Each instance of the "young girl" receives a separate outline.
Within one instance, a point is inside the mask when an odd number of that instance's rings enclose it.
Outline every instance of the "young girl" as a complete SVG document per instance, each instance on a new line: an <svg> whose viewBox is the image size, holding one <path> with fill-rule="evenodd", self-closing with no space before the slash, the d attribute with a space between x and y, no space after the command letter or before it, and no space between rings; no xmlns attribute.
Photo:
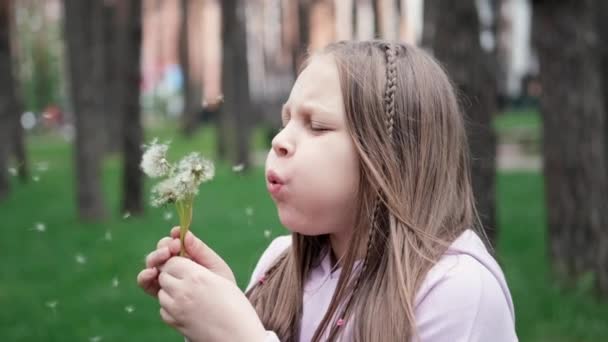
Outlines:
<svg viewBox="0 0 608 342"><path fill-rule="evenodd" d="M176 229L147 257L147 267L138 276L139 285L160 301L162 319L193 341L516 341L513 304L502 271L482 242L471 185L468 152L464 122L450 81L439 65L423 51L410 45L381 41L363 42L340 42L311 57L297 79L282 112L283 129L273 140L266 163L267 184L282 223L293 234L275 239L261 257L245 294L237 288L232 271L221 258L191 233L186 237L186 248L190 258L174 257L180 248Z"/></svg>

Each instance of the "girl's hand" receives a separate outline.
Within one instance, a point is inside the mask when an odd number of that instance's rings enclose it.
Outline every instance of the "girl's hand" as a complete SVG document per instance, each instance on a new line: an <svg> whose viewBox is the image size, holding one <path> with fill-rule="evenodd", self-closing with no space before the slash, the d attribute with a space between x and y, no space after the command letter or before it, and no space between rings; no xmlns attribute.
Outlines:
<svg viewBox="0 0 608 342"><path fill-rule="evenodd" d="M218 341L264 341L266 332L254 309L246 297L233 281L227 279L187 258L176 256L168 260L163 267L158 279L160 286L158 297L161 306L160 313L163 321L176 329L192 342L201 341L213 342Z"/></svg>
<svg viewBox="0 0 608 342"><path fill-rule="evenodd" d="M139 273L137 277L137 281L140 287L147 293L154 297L156 297L160 287L158 282L159 268L170 258L179 254L180 247L179 234L179 227L174 227L170 233L170 237L165 237L159 240L157 245L157 249L146 256L146 268ZM236 284L236 280L230 268L222 258L193 234L189 231L185 238L185 248L188 255L193 261L203 266L212 272Z"/></svg>

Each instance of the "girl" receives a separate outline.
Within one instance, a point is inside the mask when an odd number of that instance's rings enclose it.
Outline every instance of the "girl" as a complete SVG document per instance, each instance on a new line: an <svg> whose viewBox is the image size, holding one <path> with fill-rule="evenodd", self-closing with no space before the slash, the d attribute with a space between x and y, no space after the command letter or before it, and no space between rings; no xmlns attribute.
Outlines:
<svg viewBox="0 0 608 342"><path fill-rule="evenodd" d="M502 272L478 235L484 236L478 222L470 179L468 151L464 123L452 85L441 67L427 54L413 46L383 41L335 43L311 58L298 77L282 112L283 128L273 140L266 163L267 187L276 205L281 223L291 231L291 235L275 239L261 257L245 294L239 290L227 264L202 242L191 234L186 237L186 248L191 259L173 257L179 250L176 228L147 258L147 267L138 276L139 285L160 301L162 319L193 341L517 341L512 300Z"/></svg>

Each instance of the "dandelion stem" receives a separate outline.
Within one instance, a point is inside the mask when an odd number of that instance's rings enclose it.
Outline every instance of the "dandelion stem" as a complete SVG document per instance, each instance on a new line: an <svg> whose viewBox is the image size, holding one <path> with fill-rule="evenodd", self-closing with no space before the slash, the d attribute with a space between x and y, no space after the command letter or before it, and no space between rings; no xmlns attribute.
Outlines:
<svg viewBox="0 0 608 342"><path fill-rule="evenodd" d="M176 202L176 206L180 222L180 241L181 245L180 250L180 256L186 256L185 245L185 237L191 225L192 219L193 196L187 196L184 200L180 200Z"/></svg>

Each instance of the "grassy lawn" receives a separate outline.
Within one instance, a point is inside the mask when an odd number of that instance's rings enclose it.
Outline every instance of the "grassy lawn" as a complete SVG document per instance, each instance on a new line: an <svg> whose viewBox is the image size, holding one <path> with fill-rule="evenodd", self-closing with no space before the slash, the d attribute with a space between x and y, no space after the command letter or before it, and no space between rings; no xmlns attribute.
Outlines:
<svg viewBox="0 0 608 342"><path fill-rule="evenodd" d="M21 185L14 178L12 196L0 205L0 217L4 218L0 235L0 249L4 262L0 272L0 341L182 341L179 335L163 324L159 317L157 303L138 289L134 279L143 264L144 257L177 221L172 208L164 209L148 208L144 217L126 217L117 211L119 201L120 171L118 158L109 158L104 167L104 190L112 215L105 223L85 224L75 220L75 209L71 147L61 139L47 136L29 138L30 158L39 181ZM608 341L608 302L598 303L584 289L562 290L551 281L545 250L544 214L541 176L533 173L500 174L498 180L500 235L498 254L512 291L517 311L518 331L521 341ZM230 165L219 165L216 179L204 185L196 203L193 230L222 255L233 268L240 286L244 287L258 258L272 237L287 233L279 224L272 202L266 193L261 168L246 174L232 172ZM209 155L212 150L213 132L204 130L190 141L175 137L170 155L180 156L187 151L198 149ZM35 165L41 162L48 163L48 171L36 171ZM150 134L168 138L171 133L163 130ZM44 224L45 232L35 230L38 224ZM264 230L271 230L271 238L264 237Z"/></svg>

